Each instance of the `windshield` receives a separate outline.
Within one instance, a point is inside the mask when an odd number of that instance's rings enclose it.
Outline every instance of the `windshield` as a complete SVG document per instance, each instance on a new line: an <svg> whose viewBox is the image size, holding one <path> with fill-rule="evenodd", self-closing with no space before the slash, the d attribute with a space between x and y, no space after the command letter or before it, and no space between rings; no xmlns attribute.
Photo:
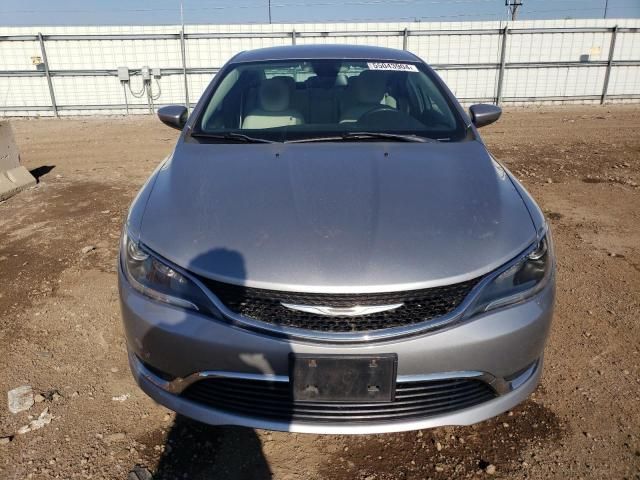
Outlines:
<svg viewBox="0 0 640 480"><path fill-rule="evenodd" d="M370 60L292 60L286 61L268 61L235 65L228 71L211 95L194 129L193 135L231 142L246 141L276 141L359 140L422 140L457 141L465 137L465 126L450 101L434 80L431 72L418 63L383 62Z"/></svg>

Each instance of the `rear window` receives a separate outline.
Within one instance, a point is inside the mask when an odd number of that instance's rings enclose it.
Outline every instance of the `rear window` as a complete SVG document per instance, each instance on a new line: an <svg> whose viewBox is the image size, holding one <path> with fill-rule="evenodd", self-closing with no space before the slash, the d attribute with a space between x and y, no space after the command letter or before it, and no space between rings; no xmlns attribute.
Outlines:
<svg viewBox="0 0 640 480"><path fill-rule="evenodd" d="M369 60L298 60L294 61L269 61L234 65L225 75L210 96L196 127L197 132L215 134L238 133L265 140L284 141L333 136L356 131L415 135L443 141L457 141L465 137L465 126L450 100L433 78L433 73L418 63L388 62Z"/></svg>

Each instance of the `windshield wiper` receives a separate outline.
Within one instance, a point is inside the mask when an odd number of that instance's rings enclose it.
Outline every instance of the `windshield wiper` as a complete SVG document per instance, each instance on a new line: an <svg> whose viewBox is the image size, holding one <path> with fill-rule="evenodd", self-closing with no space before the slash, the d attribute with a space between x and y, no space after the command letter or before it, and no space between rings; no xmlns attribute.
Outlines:
<svg viewBox="0 0 640 480"><path fill-rule="evenodd" d="M277 143L275 141L259 138L253 137L243 134L235 132L231 132L216 134L212 133L200 132L191 133L191 137L201 138L205 138L225 140L233 140L242 142L247 143Z"/></svg>
<svg viewBox="0 0 640 480"><path fill-rule="evenodd" d="M320 136L287 141L286 143L324 142L357 140L362 139L383 139L391 141L407 142L430 143L438 142L438 140L411 134L399 134L380 132L346 132L335 136Z"/></svg>

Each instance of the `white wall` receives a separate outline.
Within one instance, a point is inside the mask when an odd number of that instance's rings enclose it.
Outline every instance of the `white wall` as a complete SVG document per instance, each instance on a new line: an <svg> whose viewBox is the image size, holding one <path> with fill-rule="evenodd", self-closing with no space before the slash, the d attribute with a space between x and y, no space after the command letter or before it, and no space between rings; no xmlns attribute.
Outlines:
<svg viewBox="0 0 640 480"><path fill-rule="evenodd" d="M113 70L120 66L139 68L143 66L177 69L182 67L179 39L154 40L49 40L45 42L50 70ZM245 32L269 34L275 32L371 32L357 36L301 37L296 43L351 43L403 48L403 37L394 33L404 30L479 30L504 28L505 22L485 22L280 24L226 25L189 25L185 33L234 33ZM533 103L564 102L597 103L602 90L606 67L555 66L543 68L510 68L506 70L502 95L506 103L527 103L529 97L538 97ZM7 71L35 71L32 58L42 55L38 41L3 41L0 37L0 115L51 115L51 100L45 76L19 77L2 75ZM593 61L608 60L611 32L577 33L510 34L506 51L506 62L577 62L585 54ZM501 36L496 33L479 35L450 35L408 36L407 48L433 65L499 63ZM57 104L61 107L60 114L123 113L124 93L116 76L54 76L52 80ZM258 37L251 38L188 39L186 43L187 68L206 68L219 67L240 50L291 44L291 38ZM498 71L495 67L472 69L449 69L442 67L437 70L456 95L465 103L485 99L489 101L495 97ZM33 35L39 32L45 35L179 33L178 26L141 26L43 27L0 27L0 35ZM640 100L640 65L613 66L608 91L612 102ZM511 29L567 27L640 27L640 19L607 20L554 20L509 22ZM161 94L156 104L184 103L184 80L181 74L165 75L160 79ZM640 61L640 33L618 33L614 59ZM188 79L190 101L195 102L211 79L213 74L190 73ZM116 107L74 111L72 106L116 105ZM147 106L146 99L134 99L129 95L131 105ZM140 77L132 77L132 88L137 91L141 84ZM384 36L371 34L373 32L391 32ZM146 109L137 109L131 113L147 113ZM616 98L615 95L638 98ZM595 97L589 99L570 97Z"/></svg>

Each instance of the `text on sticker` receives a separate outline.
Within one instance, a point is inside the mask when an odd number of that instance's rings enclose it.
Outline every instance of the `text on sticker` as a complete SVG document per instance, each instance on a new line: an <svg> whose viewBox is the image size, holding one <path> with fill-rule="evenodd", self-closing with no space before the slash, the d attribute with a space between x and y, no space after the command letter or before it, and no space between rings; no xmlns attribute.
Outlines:
<svg viewBox="0 0 640 480"><path fill-rule="evenodd" d="M378 70L397 71L418 72L418 68L412 64L393 63L383 62L368 62L367 65L370 70Z"/></svg>

